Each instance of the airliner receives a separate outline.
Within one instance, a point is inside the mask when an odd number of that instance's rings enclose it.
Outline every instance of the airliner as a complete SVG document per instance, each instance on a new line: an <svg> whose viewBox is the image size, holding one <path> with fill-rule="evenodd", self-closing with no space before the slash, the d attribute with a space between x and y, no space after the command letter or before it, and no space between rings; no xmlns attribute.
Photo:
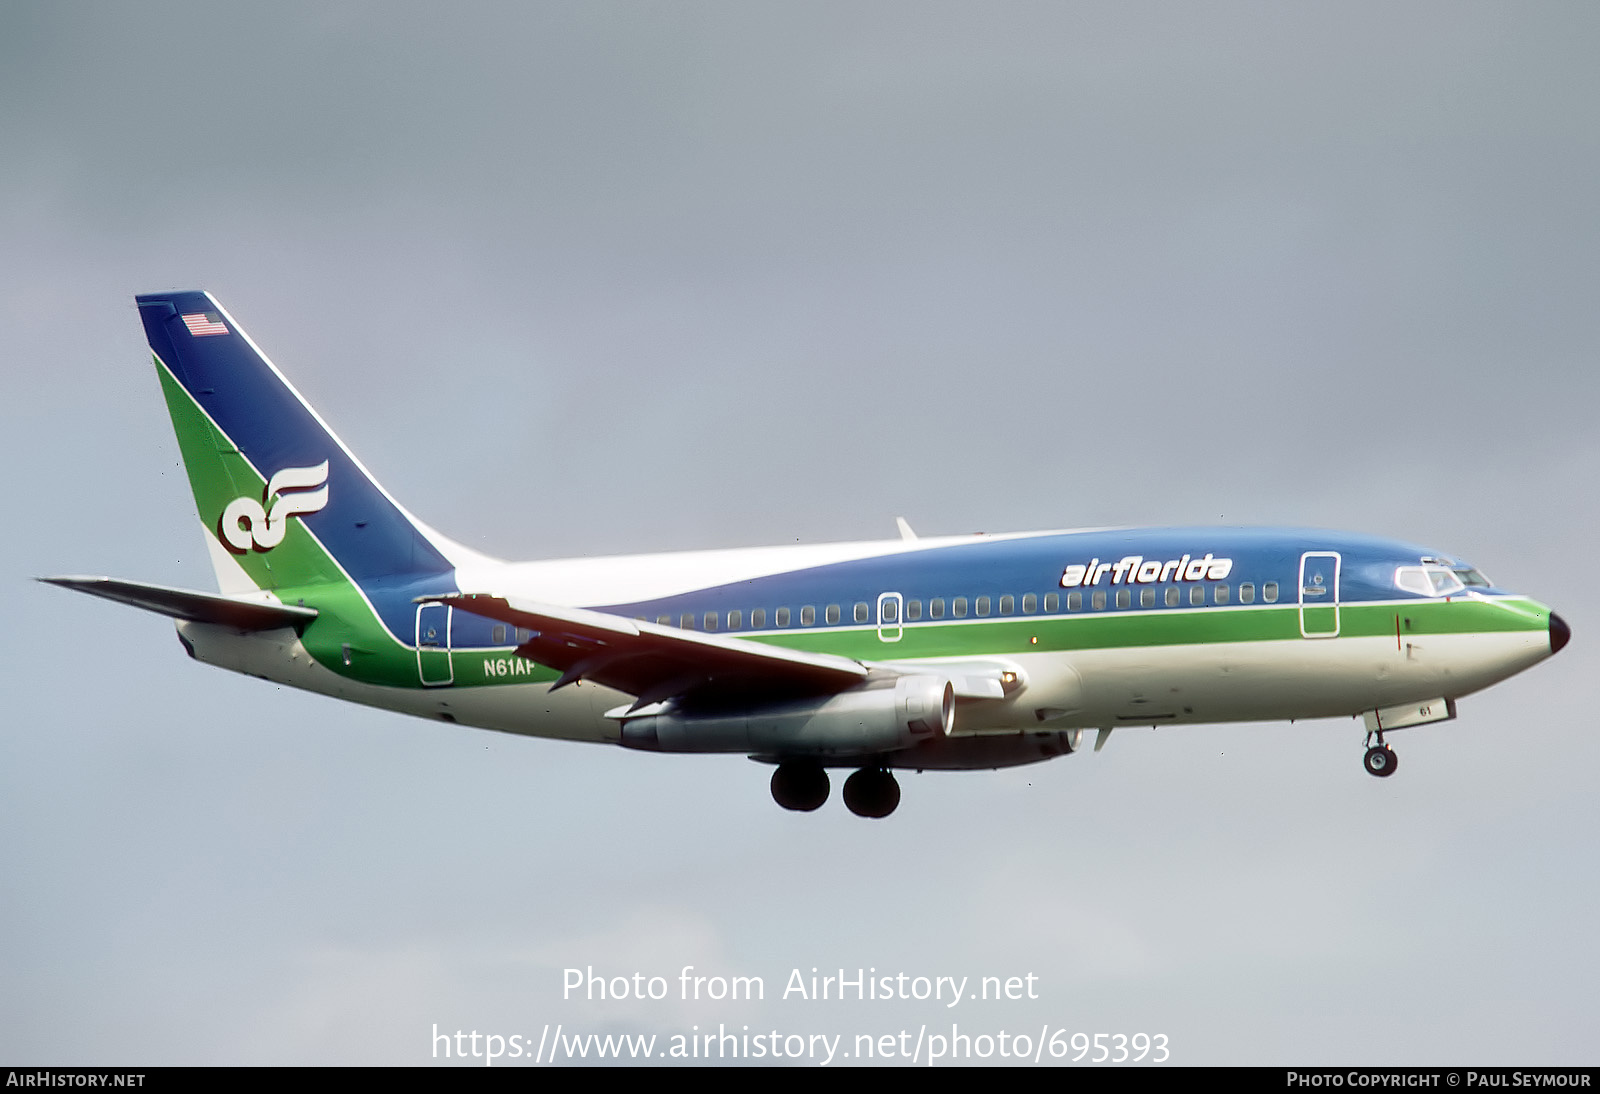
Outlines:
<svg viewBox="0 0 1600 1094"><path fill-rule="evenodd" d="M1346 717L1362 721L1365 770L1386 778L1398 767L1387 733L1456 718L1458 700L1518 673L1564 648L1571 630L1550 608L1499 586L1460 557L1403 542L1315 529L1175 527L918 537L902 519L896 540L507 563L456 543L418 520L385 491L210 293L169 291L136 297L220 589L216 594L104 577L62 576L43 580L173 617L181 644L195 660L313 692L462 726L665 753L735 753L772 766L771 795L786 810L815 811L830 795L829 769L851 769L841 796L855 815L885 818L901 800L895 771L992 769L1080 752L1090 729L1098 752L1117 728Z"/></svg>

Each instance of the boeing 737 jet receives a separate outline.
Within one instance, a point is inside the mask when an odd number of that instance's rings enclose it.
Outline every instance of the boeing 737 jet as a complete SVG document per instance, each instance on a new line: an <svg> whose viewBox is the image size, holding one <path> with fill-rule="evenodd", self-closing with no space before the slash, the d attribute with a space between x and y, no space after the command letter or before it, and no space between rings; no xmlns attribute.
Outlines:
<svg viewBox="0 0 1600 1094"><path fill-rule="evenodd" d="M1098 751L1117 727L1343 717L1363 720L1366 771L1387 778L1397 767L1387 733L1455 718L1459 699L1531 667L1566 645L1570 629L1550 608L1500 587L1462 559L1436 550L1352 533L1276 528L1132 528L919 538L903 523L895 541L507 563L462 546L423 524L393 499L209 293L175 291L136 298L221 592L198 592L93 576L45 580L174 617L180 642L199 661L327 695L459 725L660 752L738 753L774 766L771 794L785 809L816 810L829 796L828 768L854 769L842 788L846 806L859 816L886 817L901 799L894 769L983 769L1036 762L1078 751L1090 729Z"/></svg>

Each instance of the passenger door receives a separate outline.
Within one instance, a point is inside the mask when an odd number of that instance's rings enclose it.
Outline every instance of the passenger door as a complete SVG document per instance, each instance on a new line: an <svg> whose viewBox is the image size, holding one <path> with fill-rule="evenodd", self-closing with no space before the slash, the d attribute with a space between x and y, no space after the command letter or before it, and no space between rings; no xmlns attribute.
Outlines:
<svg viewBox="0 0 1600 1094"><path fill-rule="evenodd" d="M418 606L416 616L416 643L419 677L425 686L445 686L453 683L453 668L450 644L450 630L453 609L448 605L436 603L426 603Z"/></svg>
<svg viewBox="0 0 1600 1094"><path fill-rule="evenodd" d="M1335 638L1340 632L1339 593L1341 558L1339 552L1304 552L1300 561L1298 597L1301 635L1307 638Z"/></svg>

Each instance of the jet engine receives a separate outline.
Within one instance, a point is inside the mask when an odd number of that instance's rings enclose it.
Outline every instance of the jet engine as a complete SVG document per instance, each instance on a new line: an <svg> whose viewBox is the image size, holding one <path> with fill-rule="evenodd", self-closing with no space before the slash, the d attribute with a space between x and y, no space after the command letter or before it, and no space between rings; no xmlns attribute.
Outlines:
<svg viewBox="0 0 1600 1094"><path fill-rule="evenodd" d="M791 756L837 757L866 756L904 749L951 734L954 727L954 684L946 677L916 675L876 681L833 695L731 710L698 711L669 708L623 721L620 743L626 747L657 752L713 753L721 752Z"/></svg>

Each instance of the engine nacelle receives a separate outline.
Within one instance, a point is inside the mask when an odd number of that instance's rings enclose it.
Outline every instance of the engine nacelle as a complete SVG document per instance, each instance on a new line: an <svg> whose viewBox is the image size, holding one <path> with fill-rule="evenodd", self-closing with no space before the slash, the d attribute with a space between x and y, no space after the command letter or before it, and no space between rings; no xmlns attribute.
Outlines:
<svg viewBox="0 0 1600 1094"><path fill-rule="evenodd" d="M818 756L861 756L896 751L948 735L954 729L954 687L948 678L932 676L903 676L820 698L789 701L734 711L703 714L668 711L624 721L620 743L626 747L659 752L711 753L718 752Z"/></svg>

